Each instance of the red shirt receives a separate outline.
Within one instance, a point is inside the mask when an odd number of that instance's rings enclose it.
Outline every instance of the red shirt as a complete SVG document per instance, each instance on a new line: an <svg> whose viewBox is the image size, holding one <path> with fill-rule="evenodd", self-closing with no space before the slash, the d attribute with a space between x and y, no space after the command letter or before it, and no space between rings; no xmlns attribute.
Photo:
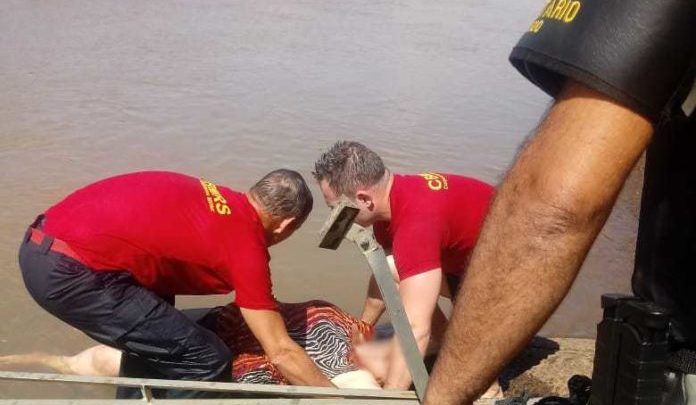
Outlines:
<svg viewBox="0 0 696 405"><path fill-rule="evenodd" d="M377 240L384 248L392 251L400 279L404 279L440 267L444 273L461 276L466 268L470 254L477 239L494 192L492 186L472 178L447 174L425 173L420 175L395 175L390 193L391 222L375 222L374 229Z"/></svg>
<svg viewBox="0 0 696 405"><path fill-rule="evenodd" d="M65 241L79 255L83 263L95 270L124 270L130 272L141 285L161 295L192 294L220 294L236 290L236 303L241 307L256 309L276 309L268 263L270 259L260 218L244 194L210 183L205 180L171 172L140 172L113 177L94 183L76 191L46 211L45 233Z"/></svg>

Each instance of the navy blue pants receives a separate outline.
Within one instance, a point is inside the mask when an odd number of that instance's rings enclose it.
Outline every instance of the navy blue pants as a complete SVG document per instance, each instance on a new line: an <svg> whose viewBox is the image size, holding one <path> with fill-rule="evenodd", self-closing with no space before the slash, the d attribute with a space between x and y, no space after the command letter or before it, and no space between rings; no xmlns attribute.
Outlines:
<svg viewBox="0 0 696 405"><path fill-rule="evenodd" d="M227 381L231 378L230 367L231 353L222 340L211 330L203 326L208 318L204 316L200 322L194 321L175 308L166 300L139 285L127 271L94 271L74 259L50 250L52 238L47 236L40 246L30 240L28 231L19 250L19 263L27 290L40 306L58 318L85 333L96 341L123 351L122 374L135 377L216 381ZM216 396L198 392L181 393L169 390L164 396L178 398Z"/></svg>

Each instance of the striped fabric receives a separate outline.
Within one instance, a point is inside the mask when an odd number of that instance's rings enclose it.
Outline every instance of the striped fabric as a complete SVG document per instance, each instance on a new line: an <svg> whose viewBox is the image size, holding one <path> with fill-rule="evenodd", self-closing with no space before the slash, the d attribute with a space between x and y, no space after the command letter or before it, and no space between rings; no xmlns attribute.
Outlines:
<svg viewBox="0 0 696 405"><path fill-rule="evenodd" d="M355 328L369 338L373 332L372 327L356 319L339 308L327 302L316 300L302 303L281 303L279 309L291 338L303 348L326 377L330 379L340 374L359 369L354 360L351 340L352 332ZM247 383L276 384L290 384L267 358L258 342L244 322L237 306L230 304L223 309L218 321L217 332L233 353L232 371L233 381Z"/></svg>

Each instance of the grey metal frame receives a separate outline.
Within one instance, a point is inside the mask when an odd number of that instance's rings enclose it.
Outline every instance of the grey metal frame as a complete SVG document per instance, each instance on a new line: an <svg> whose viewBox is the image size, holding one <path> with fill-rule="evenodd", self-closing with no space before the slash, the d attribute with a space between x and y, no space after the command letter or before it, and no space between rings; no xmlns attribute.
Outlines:
<svg viewBox="0 0 696 405"><path fill-rule="evenodd" d="M181 400L172 399L168 400L161 400L157 399L150 402L144 402L160 405L179 405L183 404L208 405L363 405L367 404L374 405L392 405L419 404L416 400L411 401L395 400L370 399L367 403L365 399L347 399L331 398L327 399L317 398L281 398L277 399L213 399ZM0 405L127 405L142 404L143 400L85 399L72 400L68 399L58 400L53 399L43 400L30 399L22 400L4 400L0 399Z"/></svg>
<svg viewBox="0 0 696 405"><path fill-rule="evenodd" d="M148 403L167 404L171 403L232 404L346 404L371 403L389 405L414 405L419 403L414 393L410 391L355 389L346 389L281 385L271 385L169 380L131 378L121 377L97 377L43 373L13 372L0 371L0 380L73 383L135 387L140 388L144 395L144 400L48 400L43 403L58 404L117 404ZM272 395L278 398L260 399L249 399L179 400L152 399L151 388L168 388L190 390L225 392L247 394ZM39 400L0 400L0 405L39 403Z"/></svg>

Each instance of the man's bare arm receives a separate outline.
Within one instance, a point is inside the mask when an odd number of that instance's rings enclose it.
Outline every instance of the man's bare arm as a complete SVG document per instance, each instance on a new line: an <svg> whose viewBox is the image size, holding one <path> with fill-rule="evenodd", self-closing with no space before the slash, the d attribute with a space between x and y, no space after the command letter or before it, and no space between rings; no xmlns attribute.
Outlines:
<svg viewBox="0 0 696 405"><path fill-rule="evenodd" d="M278 312L269 310L255 310L240 308L243 318L271 361L292 385L304 385L334 387L331 383L321 372L302 348L289 337L282 318Z"/></svg>
<svg viewBox="0 0 696 405"><path fill-rule="evenodd" d="M375 279L374 275L371 275L369 281L367 295L361 317L361 320L372 325L375 325L385 311L386 307ZM390 251L386 251L387 256L386 256L389 267L395 282L397 283L397 287L398 289L399 277L395 265L393 256Z"/></svg>
<svg viewBox="0 0 696 405"><path fill-rule="evenodd" d="M441 353L428 387L425 404L469 404L489 386L501 370L524 346L543 325L567 293L593 241L602 227L627 176L651 138L652 126L647 120L584 86L569 82L534 137L521 153L499 190L483 229L458 298Z"/></svg>
<svg viewBox="0 0 696 405"><path fill-rule="evenodd" d="M379 319L385 310L385 305L375 279L372 274L369 281L367 295L361 317L361 320L373 326Z"/></svg>
<svg viewBox="0 0 696 405"><path fill-rule="evenodd" d="M442 270L438 268L405 279L400 282L399 291L404 307L407 316L419 350L423 357L430 341L432 320L436 308L442 281ZM402 351L399 345L398 339L394 338L391 352L389 368L384 387L388 389L408 389L411 384L412 379Z"/></svg>

